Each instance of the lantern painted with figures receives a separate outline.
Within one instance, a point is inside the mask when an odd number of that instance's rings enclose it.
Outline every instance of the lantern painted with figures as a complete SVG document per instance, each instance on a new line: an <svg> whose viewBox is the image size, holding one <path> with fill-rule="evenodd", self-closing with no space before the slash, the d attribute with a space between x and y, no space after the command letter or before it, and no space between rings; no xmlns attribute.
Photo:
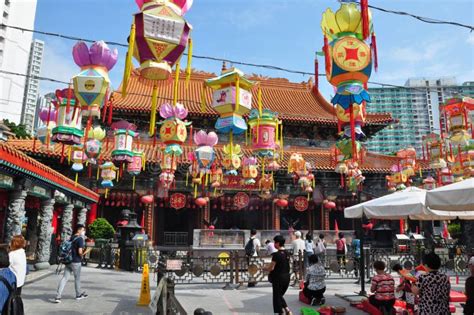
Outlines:
<svg viewBox="0 0 474 315"><path fill-rule="evenodd" d="M111 128L114 132L114 149L111 154L113 163L119 164L124 162L131 163L134 155L132 150L133 146L133 141L137 134L135 131L136 127L135 125L123 120L112 124Z"/></svg>
<svg viewBox="0 0 474 315"><path fill-rule="evenodd" d="M277 148L277 142L281 121L279 121L277 113L267 109L263 109L260 114L259 110L253 109L250 113L248 121L251 132L251 136L250 137L252 149L255 154L260 157L272 158L274 155Z"/></svg>
<svg viewBox="0 0 474 315"><path fill-rule="evenodd" d="M256 158L254 157L245 157L243 158L242 169L242 175L246 184L253 184L257 181L254 180L258 177L258 162Z"/></svg>
<svg viewBox="0 0 474 315"><path fill-rule="evenodd" d="M113 181L116 177L117 173L116 174L117 169L115 165L111 162L104 162L100 167L100 172L102 180L100 185L104 188L111 188L115 185L113 185Z"/></svg>
<svg viewBox="0 0 474 315"><path fill-rule="evenodd" d="M105 138L106 134L105 130L103 129L99 126L97 126L90 130L89 131L87 136L88 138L85 145L85 153L88 158L88 161L93 164L96 164L96 158L99 156L102 149L102 140Z"/></svg>
<svg viewBox="0 0 474 315"><path fill-rule="evenodd" d="M73 77L74 91L82 109L82 113L84 117L100 117L100 111L106 100L110 85L110 81L108 72L113 68L117 61L118 53L118 49L110 50L104 41L94 42L89 49L86 43L79 41L73 48L73 57L75 62L81 69L80 73Z"/></svg>
<svg viewBox="0 0 474 315"><path fill-rule="evenodd" d="M75 172L79 172L83 170L83 163L85 159L85 157L84 150L82 145L75 145L71 147L70 158L71 162L73 163L71 169Z"/></svg>
<svg viewBox="0 0 474 315"><path fill-rule="evenodd" d="M145 160L144 162L145 157L143 153L144 152L133 151L133 154L131 163L128 163L127 168L127 172L133 177L132 188L133 189L135 189L135 177L139 175L144 167L145 165Z"/></svg>
<svg viewBox="0 0 474 315"><path fill-rule="evenodd" d="M52 141L68 145L81 144L81 139L84 135L82 128L82 115L80 107L74 95L74 90L70 88L67 88L62 90L56 90L56 101L54 101L57 108L57 124L52 130Z"/></svg>

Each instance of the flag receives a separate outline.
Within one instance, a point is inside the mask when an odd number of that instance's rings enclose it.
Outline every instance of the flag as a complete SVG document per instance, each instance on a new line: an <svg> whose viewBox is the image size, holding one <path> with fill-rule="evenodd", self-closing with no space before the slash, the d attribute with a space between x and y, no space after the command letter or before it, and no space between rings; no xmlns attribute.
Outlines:
<svg viewBox="0 0 474 315"><path fill-rule="evenodd" d="M336 236L339 232L339 230L337 220L335 220L335 226L334 224L335 228L334 227L336 234Z"/></svg>
<svg viewBox="0 0 474 315"><path fill-rule="evenodd" d="M405 224L403 219L400 219L399 223L400 233L401 234L405 234Z"/></svg>
<svg viewBox="0 0 474 315"><path fill-rule="evenodd" d="M446 222L444 222L442 236L444 237L442 238L448 239L450 235L449 236L449 232L448 227Z"/></svg>

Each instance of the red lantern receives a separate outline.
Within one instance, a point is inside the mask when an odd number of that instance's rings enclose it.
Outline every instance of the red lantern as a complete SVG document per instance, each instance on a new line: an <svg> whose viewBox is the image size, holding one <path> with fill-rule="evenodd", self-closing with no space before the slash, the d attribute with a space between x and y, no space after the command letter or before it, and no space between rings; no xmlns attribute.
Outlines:
<svg viewBox="0 0 474 315"><path fill-rule="evenodd" d="M141 202L144 204L151 204L154 200L154 196L152 195L145 195L141 197Z"/></svg>
<svg viewBox="0 0 474 315"><path fill-rule="evenodd" d="M200 207L202 207L206 205L208 201L206 198L200 197L195 200L195 204L199 206Z"/></svg>
<svg viewBox="0 0 474 315"><path fill-rule="evenodd" d="M288 206L288 200L284 199L277 199L276 204L278 206L282 208L284 208Z"/></svg>
<svg viewBox="0 0 474 315"><path fill-rule="evenodd" d="M324 207L327 209L335 209L336 207L336 206L335 202L331 201L327 201L329 202L324 203Z"/></svg>

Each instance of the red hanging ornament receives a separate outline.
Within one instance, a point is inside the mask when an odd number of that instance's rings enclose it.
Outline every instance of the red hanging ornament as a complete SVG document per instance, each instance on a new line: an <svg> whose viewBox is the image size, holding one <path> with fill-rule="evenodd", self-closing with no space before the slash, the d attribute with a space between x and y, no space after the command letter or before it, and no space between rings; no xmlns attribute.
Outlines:
<svg viewBox="0 0 474 315"><path fill-rule="evenodd" d="M315 74L315 88L316 90L319 89L319 65L317 55L315 58L314 64L315 70L314 68Z"/></svg>
<svg viewBox="0 0 474 315"><path fill-rule="evenodd" d="M360 0L361 13L362 21L362 35L364 40L368 38L370 30L368 8L368 0Z"/></svg>
<svg viewBox="0 0 474 315"><path fill-rule="evenodd" d="M377 73L378 67L378 56L377 51L376 36L374 32L373 32L371 36L371 45L373 56L374 69Z"/></svg>
<svg viewBox="0 0 474 315"><path fill-rule="evenodd" d="M329 46L328 40L326 36L324 36L324 43L323 50L325 57L325 70L328 76L328 74L330 74L331 69L330 64L331 66L331 61L329 51L330 47Z"/></svg>
<svg viewBox="0 0 474 315"><path fill-rule="evenodd" d="M108 111L107 124L110 126L112 124L113 108L113 97L111 97L108 103Z"/></svg>

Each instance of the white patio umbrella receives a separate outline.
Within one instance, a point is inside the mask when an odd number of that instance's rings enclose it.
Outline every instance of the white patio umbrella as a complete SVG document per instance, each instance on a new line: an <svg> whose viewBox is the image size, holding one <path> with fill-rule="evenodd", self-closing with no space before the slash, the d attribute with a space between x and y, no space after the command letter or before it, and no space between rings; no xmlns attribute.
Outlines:
<svg viewBox="0 0 474 315"><path fill-rule="evenodd" d="M474 178L470 178L456 183L437 188L427 192L426 197L426 206L432 209L441 209L447 211L474 211Z"/></svg>
<svg viewBox="0 0 474 315"><path fill-rule="evenodd" d="M413 220L452 220L458 218L464 220L470 220L474 219L474 211L455 211L435 210L425 206L426 195L428 191L414 187L409 187L404 190L346 208L343 215L347 218L361 218L364 213L367 218L392 220L405 219L409 218Z"/></svg>
<svg viewBox="0 0 474 315"><path fill-rule="evenodd" d="M397 192L391 194L349 207L344 209L344 216L347 218L360 218L365 214L368 218L385 219L391 220L404 219L410 216L423 214L425 209L426 191L415 187L409 187L404 190Z"/></svg>

